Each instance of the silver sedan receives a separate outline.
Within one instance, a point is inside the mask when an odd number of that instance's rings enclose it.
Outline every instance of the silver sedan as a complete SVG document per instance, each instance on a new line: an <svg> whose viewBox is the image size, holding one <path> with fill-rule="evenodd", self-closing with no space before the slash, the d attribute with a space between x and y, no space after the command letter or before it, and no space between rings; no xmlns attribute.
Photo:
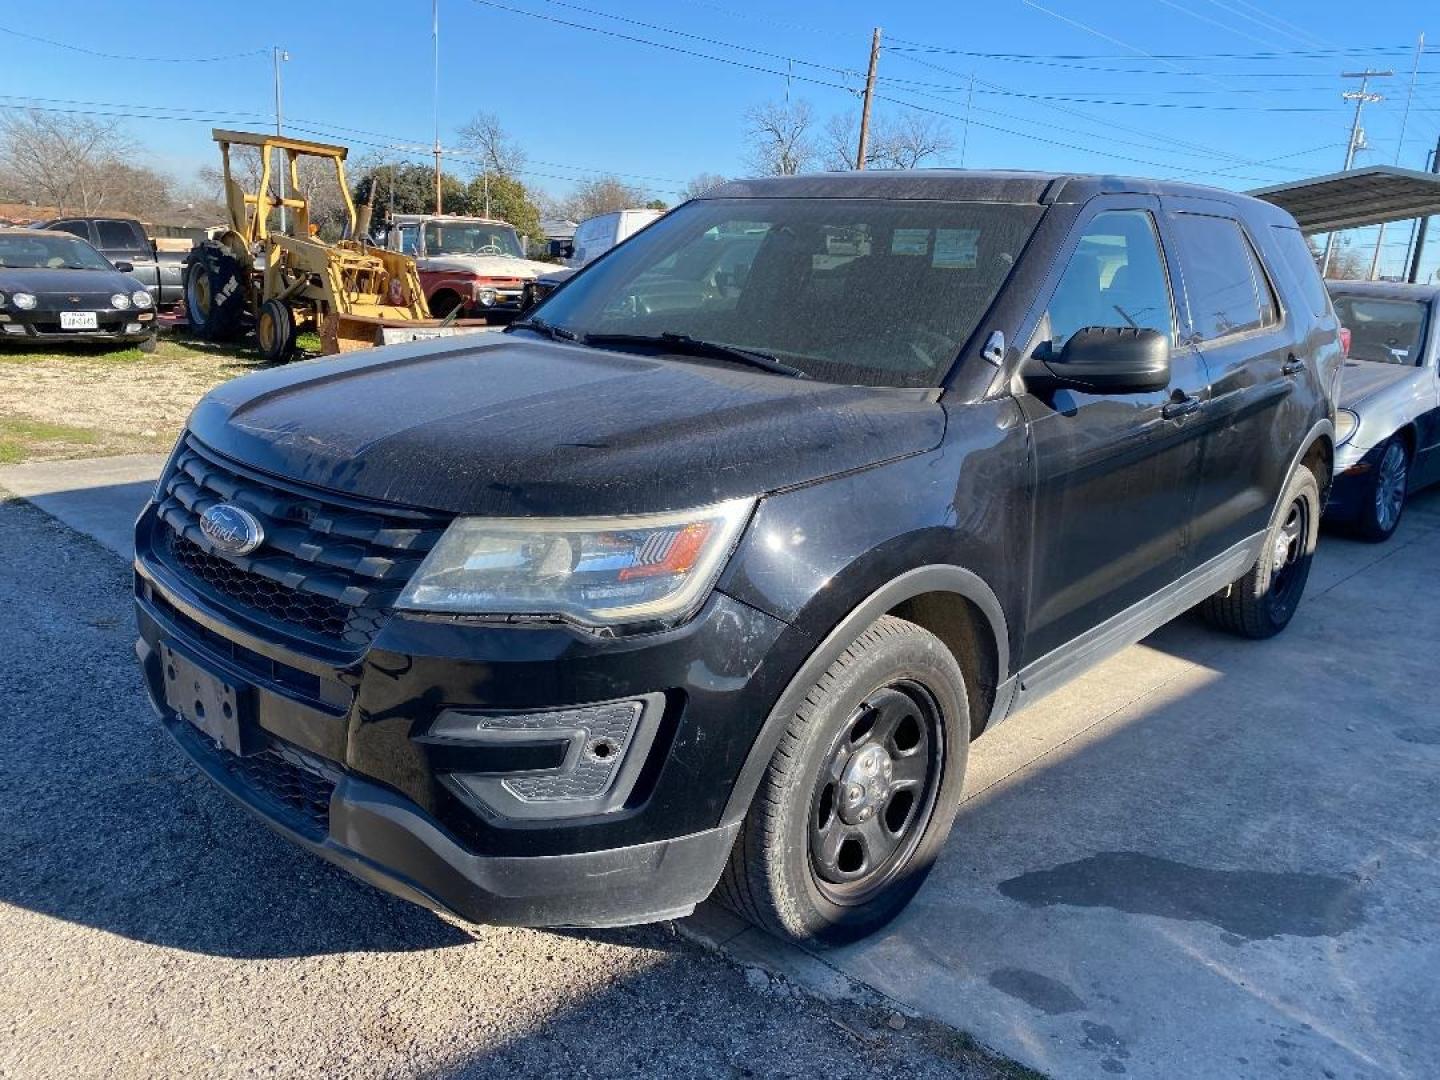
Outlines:
<svg viewBox="0 0 1440 1080"><path fill-rule="evenodd" d="M1327 519L1345 525L1364 538L1376 541L1388 540L1398 526L1408 494L1440 479L1440 333L1436 326L1440 287L1383 283L1334 281L1327 283L1337 313L1352 342L1342 375L1334 487L1326 512Z"/></svg>

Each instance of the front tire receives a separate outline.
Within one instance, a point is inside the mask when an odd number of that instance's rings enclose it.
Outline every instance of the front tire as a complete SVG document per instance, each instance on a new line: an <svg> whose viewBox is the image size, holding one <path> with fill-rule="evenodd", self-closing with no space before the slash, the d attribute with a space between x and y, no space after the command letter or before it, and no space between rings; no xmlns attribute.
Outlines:
<svg viewBox="0 0 1440 1080"><path fill-rule="evenodd" d="M264 360L269 363L282 363L292 358L297 340L297 330L293 311L288 305L278 300L272 299L262 303L256 325L256 336L259 350Z"/></svg>
<svg viewBox="0 0 1440 1080"><path fill-rule="evenodd" d="M1377 543L1389 540L1399 525L1408 493L1410 454L1403 439L1397 435L1388 441L1377 466L1372 472L1356 523L1356 533L1362 539Z"/></svg>
<svg viewBox="0 0 1440 1080"><path fill-rule="evenodd" d="M1262 550L1254 566L1244 576L1202 602L1200 612L1210 625L1243 638L1262 639L1274 636L1288 625L1303 595L1318 538L1321 503L1318 482L1308 466L1297 466L1279 502L1280 510L1265 537Z"/></svg>
<svg viewBox="0 0 1440 1080"><path fill-rule="evenodd" d="M828 669L793 716L775 752L739 834L720 887L720 898L743 917L776 935L799 942L833 945L856 940L886 925L905 907L928 875L950 831L958 810L968 755L970 723L964 677L953 655L935 635L912 623L886 615L870 626Z"/></svg>
<svg viewBox="0 0 1440 1080"><path fill-rule="evenodd" d="M209 242L196 247L185 270L185 310L191 332L204 340L215 342L236 341L243 333L242 319L246 308L245 271L236 257L221 244Z"/></svg>

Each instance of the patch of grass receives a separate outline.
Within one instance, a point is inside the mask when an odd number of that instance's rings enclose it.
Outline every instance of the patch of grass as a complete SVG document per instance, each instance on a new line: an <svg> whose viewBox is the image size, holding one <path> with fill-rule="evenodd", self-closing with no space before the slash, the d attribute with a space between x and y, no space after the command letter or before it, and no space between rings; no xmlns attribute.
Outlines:
<svg viewBox="0 0 1440 1080"><path fill-rule="evenodd" d="M52 452L63 448L93 446L97 440L96 432L86 428L14 417L0 417L0 464L18 464L37 452Z"/></svg>

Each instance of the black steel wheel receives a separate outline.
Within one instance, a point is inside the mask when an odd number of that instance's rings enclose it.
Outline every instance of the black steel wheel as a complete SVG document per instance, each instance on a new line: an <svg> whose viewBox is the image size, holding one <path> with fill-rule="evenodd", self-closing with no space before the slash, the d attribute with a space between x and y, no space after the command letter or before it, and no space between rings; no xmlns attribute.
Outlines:
<svg viewBox="0 0 1440 1080"><path fill-rule="evenodd" d="M1202 615L1215 627L1240 636L1257 639L1268 638L1282 631L1293 617L1303 595L1318 538L1320 511L1320 490L1314 474L1304 465L1297 467L1286 486L1254 566L1246 574L1199 605Z"/></svg>
<svg viewBox="0 0 1440 1080"><path fill-rule="evenodd" d="M870 934L897 916L924 882L948 837L958 810L969 746L970 719L963 670L943 642L924 628L892 616L882 616L834 660L787 723L741 829L719 889L720 898L743 917L779 936L814 944L838 944Z"/></svg>
<svg viewBox="0 0 1440 1080"><path fill-rule="evenodd" d="M866 698L839 730L828 751L828 763L818 776L812 801L810 833L811 866L820 892L837 904L854 904L884 887L896 872L902 870L932 813L943 763L943 720L932 696L919 684L906 680L885 686Z"/></svg>

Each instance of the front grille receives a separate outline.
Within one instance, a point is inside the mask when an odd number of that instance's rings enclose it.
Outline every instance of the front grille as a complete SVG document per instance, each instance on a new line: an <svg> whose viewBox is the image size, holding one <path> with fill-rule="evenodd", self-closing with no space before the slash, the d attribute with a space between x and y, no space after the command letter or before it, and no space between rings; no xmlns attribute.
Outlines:
<svg viewBox="0 0 1440 1080"><path fill-rule="evenodd" d="M339 773L330 773L297 752L272 745L249 756L238 756L221 749L214 750L224 767L247 788L253 800L293 829L315 840L322 840L328 835L330 798L336 786Z"/></svg>
<svg viewBox="0 0 1440 1080"><path fill-rule="evenodd" d="M170 533L158 552L175 570L258 616L331 644L362 648L373 638L406 582L444 530L446 520L435 515L338 500L329 495L271 479L227 463L188 437L165 480L157 514ZM198 527L206 509L223 501L242 506L262 520L266 539L257 550L243 557L219 553Z"/></svg>

